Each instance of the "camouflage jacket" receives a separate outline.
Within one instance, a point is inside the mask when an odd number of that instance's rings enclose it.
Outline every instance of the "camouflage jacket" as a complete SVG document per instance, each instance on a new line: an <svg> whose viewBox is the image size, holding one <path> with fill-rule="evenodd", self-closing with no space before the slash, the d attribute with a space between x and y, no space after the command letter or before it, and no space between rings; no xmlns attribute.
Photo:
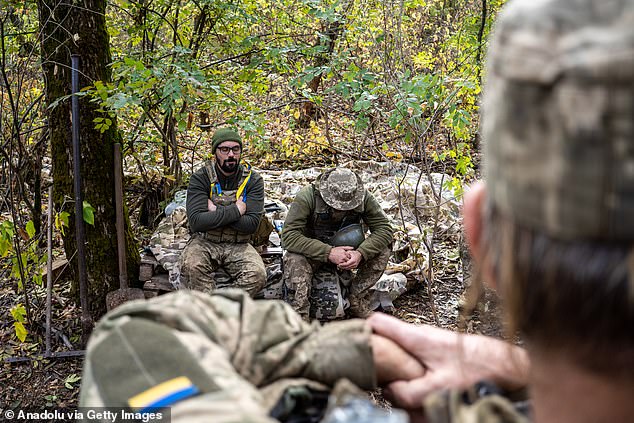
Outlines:
<svg viewBox="0 0 634 423"><path fill-rule="evenodd" d="M370 329L362 320L348 320L324 325L305 323L286 303L272 300L253 301L245 293L235 290L221 290L209 296L195 291L180 291L150 300L127 303L106 315L97 326L88 343L80 396L80 405L87 407L119 407L137 411L146 411L158 404L171 408L171 422L276 422L269 416L283 393L294 387L303 386L326 391L342 378L347 378L359 387L372 390L376 384L373 358L369 341Z"/></svg>
<svg viewBox="0 0 634 423"><path fill-rule="evenodd" d="M434 393L425 398L423 405L427 423L530 423L530 405L525 388L515 392L505 392L492 383L480 382L465 390L454 390Z"/></svg>
<svg viewBox="0 0 634 423"><path fill-rule="evenodd" d="M331 246L317 239L308 236L308 228L313 219L313 214L315 213L317 192L314 186L310 184L299 191L291 205L285 221L281 237L284 248L291 252L299 253L310 259L327 263ZM371 233L357 249L366 261L375 257L391 244L393 237L393 229L387 217L372 194L366 191L363 203L356 212L360 213L363 221L369 228Z"/></svg>
<svg viewBox="0 0 634 423"><path fill-rule="evenodd" d="M202 167L192 174L188 185L186 207L189 225L191 233L204 232L226 227L245 234L252 234L256 232L264 210L264 183L262 178L254 169L246 186L246 198L247 212L241 216L236 204L225 205L217 205L216 211L208 212L208 201L211 197L211 179L205 165ZM236 177L232 179L236 185L242 178L242 174L245 170L244 166L240 164ZM235 190L238 186L222 186L223 190Z"/></svg>

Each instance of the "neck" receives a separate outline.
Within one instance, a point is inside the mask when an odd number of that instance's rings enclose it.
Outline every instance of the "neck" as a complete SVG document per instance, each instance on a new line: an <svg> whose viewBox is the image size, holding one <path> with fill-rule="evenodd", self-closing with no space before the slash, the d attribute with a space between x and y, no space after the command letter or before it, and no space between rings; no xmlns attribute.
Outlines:
<svg viewBox="0 0 634 423"><path fill-rule="evenodd" d="M570 353L553 352L541 353L531 355L532 364L530 382L534 411L534 422L539 423L601 423L630 421L634 413L634 381L623 381L612 376L595 374L573 363L569 359ZM609 360L609 357L597 357L598 360Z"/></svg>

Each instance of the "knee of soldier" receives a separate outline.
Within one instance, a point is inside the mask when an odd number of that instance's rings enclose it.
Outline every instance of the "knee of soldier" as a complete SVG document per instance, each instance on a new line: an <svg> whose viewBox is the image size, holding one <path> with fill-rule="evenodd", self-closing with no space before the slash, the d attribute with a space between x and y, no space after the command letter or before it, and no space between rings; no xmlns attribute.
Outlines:
<svg viewBox="0 0 634 423"><path fill-rule="evenodd" d="M255 267L254 274L255 274L254 278L255 282L257 285L259 290L263 289L266 283L267 279L267 275L266 268L261 259Z"/></svg>
<svg viewBox="0 0 634 423"><path fill-rule="evenodd" d="M185 254L185 251L181 257L180 266L181 274L187 276L195 275L197 274L204 273L206 267L201 256L197 256L189 254Z"/></svg>
<svg viewBox="0 0 634 423"><path fill-rule="evenodd" d="M283 259L285 272L288 268L289 270L294 269L302 270L307 269L312 269L309 260L304 256L300 254L296 253L286 252Z"/></svg>

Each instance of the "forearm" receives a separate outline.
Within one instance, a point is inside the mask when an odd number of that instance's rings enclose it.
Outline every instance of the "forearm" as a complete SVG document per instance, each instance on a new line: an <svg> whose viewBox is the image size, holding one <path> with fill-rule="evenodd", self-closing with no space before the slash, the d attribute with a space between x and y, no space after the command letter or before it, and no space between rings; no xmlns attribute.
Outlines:
<svg viewBox="0 0 634 423"><path fill-rule="evenodd" d="M171 331L203 337L211 341L226 353L237 373L256 386L264 386L280 379L301 377L330 385L344 376L363 388L370 389L376 385L370 341L370 330L363 320L348 320L324 326L306 324L285 302L272 300L254 301L246 293L236 290L222 290L210 296L193 291L182 291L147 302L122 306L109 316L108 320L112 322L122 318L136 318L157 322ZM212 362L200 362L204 369L209 372L214 371ZM107 323L101 327L109 330Z"/></svg>
<svg viewBox="0 0 634 423"><path fill-rule="evenodd" d="M287 229L283 231L284 236L282 240L284 248L288 251L300 254L311 260L322 262L328 262L328 256L332 248L333 247L318 240L304 236L301 230Z"/></svg>
<svg viewBox="0 0 634 423"><path fill-rule="evenodd" d="M214 229L231 225L231 224L240 220L240 213L238 209L235 205L227 206L217 206L215 211L210 212L207 208L207 201L205 198L205 204L204 209L199 205L191 205L188 199L187 207L188 221L191 232L205 232Z"/></svg>
<svg viewBox="0 0 634 423"><path fill-rule="evenodd" d="M246 213L239 218L236 222L231 225L232 228L241 232L251 234L257 231L260 221L264 213L264 188L263 179L258 175L254 173L253 179L246 185Z"/></svg>
<svg viewBox="0 0 634 423"><path fill-rule="evenodd" d="M240 217L240 213L238 209L235 205L227 206L217 206L215 211L210 212L208 208L208 202L210 194L209 179L196 172L191 177L187 192L187 196L186 207L190 231L195 232L203 232L217 228L227 226L237 221Z"/></svg>
<svg viewBox="0 0 634 423"><path fill-rule="evenodd" d="M297 195L288 213L281 236L282 244L286 250L300 254L312 260L324 262L328 262L328 255L332 247L316 239L306 236L305 233L309 219L314 209L314 194L311 188L308 187L301 190Z"/></svg>
<svg viewBox="0 0 634 423"><path fill-rule="evenodd" d="M365 208L366 212L363 217L364 221L369 228L371 233L357 249L363 256L365 260L369 260L377 256L391 244L393 240L393 229L387 217L374 197L368 193L366 199Z"/></svg>

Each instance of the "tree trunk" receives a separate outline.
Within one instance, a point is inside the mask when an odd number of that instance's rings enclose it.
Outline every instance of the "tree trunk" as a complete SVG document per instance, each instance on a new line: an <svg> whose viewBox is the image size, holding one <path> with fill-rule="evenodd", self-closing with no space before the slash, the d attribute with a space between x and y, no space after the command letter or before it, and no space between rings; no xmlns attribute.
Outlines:
<svg viewBox="0 0 634 423"><path fill-rule="evenodd" d="M90 313L95 320L106 312L105 297L108 292L118 288L118 271L115 218L113 144L120 140L115 118L109 129L102 133L96 129L92 119L105 116L97 110L99 106L88 101L88 97L79 97L81 167L80 172L83 199L94 208L94 225L86 224L86 264ZM80 88L92 85L97 81L109 82L111 75L108 65L111 60L108 35L105 20L105 0L85 0L77 2L67 2L60 0L39 0L38 5L41 33L41 54L46 83L46 99L49 104L71 93L71 53L80 55ZM56 208L70 213L68 226L63 237L66 255L73 263L77 263L74 203L71 127L71 101L68 97L49 111L49 127L51 139L51 153L53 165L54 197ZM138 280L139 253L132 234L126 209L125 213L127 262L130 282ZM73 287L76 297L79 293L77 271L74 265L75 274Z"/></svg>
<svg viewBox="0 0 634 423"><path fill-rule="evenodd" d="M321 45L325 47L325 51L317 56L313 65L316 69L329 63L334 52L337 40L344 30L344 16L349 11L355 0L349 0L343 6L342 16L341 19L325 23L324 34L317 42L317 46ZM299 125L304 128L308 127L311 121L315 118L317 111L316 105L311 101L307 99L300 104L300 115L298 121ZM311 80L307 85L312 92L316 93L322 81L323 73L319 71Z"/></svg>

